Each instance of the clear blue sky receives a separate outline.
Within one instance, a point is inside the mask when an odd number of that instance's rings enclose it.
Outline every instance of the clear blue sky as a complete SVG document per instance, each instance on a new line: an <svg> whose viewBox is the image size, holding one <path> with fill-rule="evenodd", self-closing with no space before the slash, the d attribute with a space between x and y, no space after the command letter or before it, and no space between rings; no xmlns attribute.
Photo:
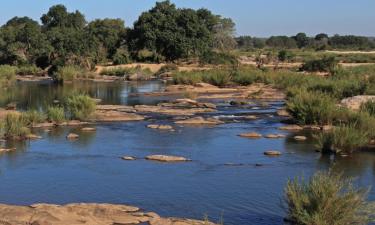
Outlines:
<svg viewBox="0 0 375 225"><path fill-rule="evenodd" d="M207 8L218 14L231 18L237 23L237 34L241 35L245 34L262 37L281 34L292 35L302 31L312 35L322 32L330 34L351 34L371 36L375 36L375 0L172 0L178 7ZM67 6L68 10L78 10L85 14L86 18L90 20L97 18L121 18L125 20L127 26L131 26L141 12L149 9L155 4L155 0L8 0L4 0L1 5L0 12L0 23L2 24L14 16L28 16L39 21L40 16L47 11L49 7L55 4L63 4Z"/></svg>

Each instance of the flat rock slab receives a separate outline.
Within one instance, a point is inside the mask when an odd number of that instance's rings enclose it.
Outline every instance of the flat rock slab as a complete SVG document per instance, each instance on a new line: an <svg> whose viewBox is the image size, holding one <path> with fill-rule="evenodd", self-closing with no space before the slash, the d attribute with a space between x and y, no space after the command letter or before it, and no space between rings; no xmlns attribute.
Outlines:
<svg viewBox="0 0 375 225"><path fill-rule="evenodd" d="M184 162L191 161L191 160L184 157L178 156L162 155L149 155L151 156L146 156L145 159L150 160L158 161L163 162Z"/></svg>
<svg viewBox="0 0 375 225"><path fill-rule="evenodd" d="M65 137L70 140L78 139L79 137L79 135L74 133L70 133Z"/></svg>
<svg viewBox="0 0 375 225"><path fill-rule="evenodd" d="M285 126L279 127L279 130L294 131L304 130L303 129L303 127L296 125L289 125Z"/></svg>
<svg viewBox="0 0 375 225"><path fill-rule="evenodd" d="M0 224L13 225L27 225L29 224L38 225L96 225L131 224L133 225L147 223L154 225L214 225L213 223L195 220L175 218L163 218L155 213L149 212L143 212L137 207L123 205L101 204L73 204L63 205L41 204L36 204L29 206L16 206L0 204Z"/></svg>
<svg viewBox="0 0 375 225"><path fill-rule="evenodd" d="M96 131L96 128L90 127L85 127L81 129L81 131L86 132L92 132Z"/></svg>
<svg viewBox="0 0 375 225"><path fill-rule="evenodd" d="M168 130L173 131L173 127L169 125L163 125L155 124L154 124L147 125L147 128L161 130Z"/></svg>
<svg viewBox="0 0 375 225"><path fill-rule="evenodd" d="M295 136L294 139L298 141L303 141L307 140L307 137L303 136Z"/></svg>
<svg viewBox="0 0 375 225"><path fill-rule="evenodd" d="M266 138L272 139L285 138L285 135L281 134L270 134L263 136Z"/></svg>
<svg viewBox="0 0 375 225"><path fill-rule="evenodd" d="M129 113L120 111L112 110L97 110L95 114L96 120L96 121L101 122L117 122L136 121L140 121L145 119L145 117L134 113Z"/></svg>
<svg viewBox="0 0 375 225"><path fill-rule="evenodd" d="M270 150L271 151L266 151L265 150L264 155L271 156L278 156L282 155L282 153L278 151Z"/></svg>
<svg viewBox="0 0 375 225"><path fill-rule="evenodd" d="M16 148L0 148L0 153L4 153L11 152L16 150Z"/></svg>

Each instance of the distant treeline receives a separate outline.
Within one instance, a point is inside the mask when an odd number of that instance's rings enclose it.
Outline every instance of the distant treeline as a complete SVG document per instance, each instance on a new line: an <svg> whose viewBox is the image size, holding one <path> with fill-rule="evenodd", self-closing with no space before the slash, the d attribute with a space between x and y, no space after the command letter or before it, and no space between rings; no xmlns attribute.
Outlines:
<svg viewBox="0 0 375 225"><path fill-rule="evenodd" d="M308 48L317 50L336 49L364 50L375 49L375 39L370 37L357 36L353 35L335 35L330 37L326 34L322 33L318 34L314 37L309 37L304 33L298 33L297 35L289 37L287 36L272 36L268 38L259 38L247 36L243 36L236 38L238 48L243 49L259 49L267 47L272 48L287 49L304 48Z"/></svg>
<svg viewBox="0 0 375 225"><path fill-rule="evenodd" d="M110 62L117 64L129 63L133 61L146 61L153 62L170 61L188 58L209 58L219 50L231 49L235 47L234 33L235 25L231 19L216 15L206 9L200 9L196 10L184 8L178 8L169 1L158 2L151 10L142 13L134 24L133 28L126 27L124 21L120 19L98 19L88 22L80 11L68 12L64 5L56 5L51 7L47 13L41 16L41 24L28 17L14 17L0 28L0 64L19 65L36 65L42 68L48 68L50 72L56 71L58 67L66 65L77 65L91 69L95 64Z"/></svg>

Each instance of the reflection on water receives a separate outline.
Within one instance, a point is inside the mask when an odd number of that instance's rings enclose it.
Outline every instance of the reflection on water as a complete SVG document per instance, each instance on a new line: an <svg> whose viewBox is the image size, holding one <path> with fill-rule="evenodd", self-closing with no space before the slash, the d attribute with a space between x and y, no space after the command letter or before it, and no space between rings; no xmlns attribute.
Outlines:
<svg viewBox="0 0 375 225"><path fill-rule="evenodd" d="M158 81L138 82L84 82L86 81L61 84L56 84L47 80L46 82L20 82L15 86L0 93L0 106L3 106L11 102L16 102L18 108L23 109L31 108L40 109L52 104L54 100L61 100L66 96L75 92L86 93L90 95L91 97L101 99L103 104L120 104L133 105L143 103L154 104L159 100L150 98L147 99L141 96L130 96L131 94L156 91L160 91L163 87L163 83Z"/></svg>
<svg viewBox="0 0 375 225"><path fill-rule="evenodd" d="M228 123L215 127L186 127L176 126L168 117L156 117L140 122L116 123L102 123L96 125L97 131L93 133L83 133L76 127L65 127L48 130L41 129L34 131L44 139L22 143L2 143L9 146L17 145L17 151L0 155L0 203L27 204L42 202L62 204L72 202L104 202L135 205L165 216L190 217L200 219L207 213L213 220L219 221L222 216L226 225L239 225L254 224L267 225L282 224L285 213L280 203L283 197L283 188L289 178L299 175L311 176L316 170L332 168L349 176L359 177L356 181L360 186L370 186L375 180L375 154L371 152L358 153L346 158L336 158L316 153L311 137L312 133L290 133L277 130L280 125L280 118L275 115L276 109L282 106L283 102L272 102L264 107L259 101L250 106L237 108L221 102L217 112L210 114L224 120ZM48 99L60 98L65 94L83 88L94 97L103 99L105 103L146 104L160 99L151 100L140 97L129 97L128 93L156 90L162 88L160 84L151 82L131 86L125 84L87 84L59 87L31 85L32 92L24 85L18 92L17 102L23 102L23 106L30 105L41 107L42 103L33 96L25 100L26 93L36 92L40 97L46 93ZM180 155L193 159L192 163L166 164L147 161L142 159L149 154L161 154ZM238 137L239 133L254 131L262 134L281 133L288 135L286 139L259 139L255 140ZM151 123L169 124L175 127L175 132L151 130L145 127ZM283 155L275 158L264 156L263 152L270 149L282 151ZM79 133L80 137L77 141L68 141L65 136L71 132ZM298 134L309 136L309 140L305 142L297 142L292 137ZM124 155L136 156L141 159L134 161L124 161L118 158ZM243 115L259 115L259 120L244 120ZM375 192L371 189L369 199L375 201ZM243 166L225 166L229 163ZM259 163L264 166L254 166Z"/></svg>

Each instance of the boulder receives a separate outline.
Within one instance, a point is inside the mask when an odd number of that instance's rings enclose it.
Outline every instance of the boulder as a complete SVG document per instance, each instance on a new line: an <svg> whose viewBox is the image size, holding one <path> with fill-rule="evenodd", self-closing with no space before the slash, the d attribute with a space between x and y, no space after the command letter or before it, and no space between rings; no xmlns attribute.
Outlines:
<svg viewBox="0 0 375 225"><path fill-rule="evenodd" d="M70 133L65 137L68 139L73 140L74 139L78 139L79 137L79 135L74 133Z"/></svg>
<svg viewBox="0 0 375 225"><path fill-rule="evenodd" d="M264 155L271 156L280 156L282 153L278 151L270 150L269 151L265 151L264 154Z"/></svg>
<svg viewBox="0 0 375 225"><path fill-rule="evenodd" d="M182 162L191 161L191 160L184 157L177 156L163 155L149 155L151 156L146 156L145 159L150 160L158 161L163 162Z"/></svg>
<svg viewBox="0 0 375 225"><path fill-rule="evenodd" d="M375 101L375 95L358 95L360 96L349 97L351 98L346 98L341 101L341 105L349 109L354 110L359 110L362 104L363 104L369 101Z"/></svg>
<svg viewBox="0 0 375 225"><path fill-rule="evenodd" d="M249 138L260 138L263 136L260 134L255 132L251 132L249 133L244 133L239 135L240 137Z"/></svg>
<svg viewBox="0 0 375 225"><path fill-rule="evenodd" d="M286 136L282 134L269 134L263 137L267 138L272 139L284 138Z"/></svg>
<svg viewBox="0 0 375 225"><path fill-rule="evenodd" d="M279 116L284 117L290 117L290 113L285 109L279 109L281 110L277 110L276 114Z"/></svg>
<svg viewBox="0 0 375 225"><path fill-rule="evenodd" d="M163 125L153 124L149 124L151 125L147 125L147 128L153 129L166 130L173 130L173 127L169 125Z"/></svg>

